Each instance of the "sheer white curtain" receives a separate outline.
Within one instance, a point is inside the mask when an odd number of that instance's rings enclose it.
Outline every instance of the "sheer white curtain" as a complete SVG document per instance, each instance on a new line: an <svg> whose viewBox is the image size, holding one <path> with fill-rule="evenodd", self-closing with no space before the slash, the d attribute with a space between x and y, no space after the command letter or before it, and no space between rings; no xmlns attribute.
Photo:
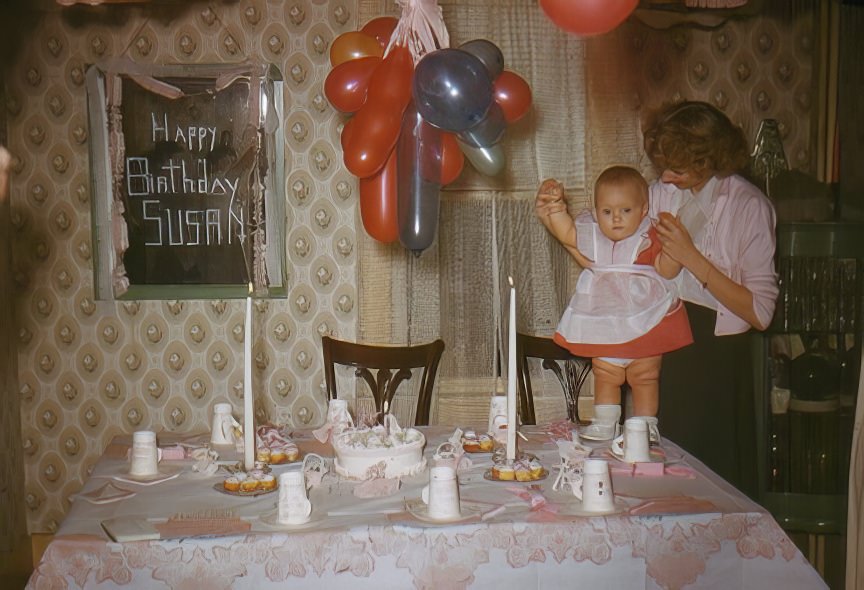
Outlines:
<svg viewBox="0 0 864 590"><path fill-rule="evenodd" d="M580 269L534 217L532 199L541 179L552 176L562 181L571 197L572 212L588 205L593 176L612 163L639 165L641 154L635 93L623 83L629 77L620 71L624 49L616 34L586 41L558 30L542 13L536 3L519 0L440 0L453 47L472 39L485 38L502 48L506 66L525 78L533 89L533 112L507 130L504 147L509 162L505 171L494 179L477 174L467 162L461 178L443 191L437 241L418 258L398 245L382 245L364 235L359 250L359 339L370 342L417 343L441 337L447 345L438 378L439 392L433 406L433 422L456 423L485 420L498 369L494 356L497 321L494 312L493 239L497 240L500 302L508 303L506 276L513 275L517 288L517 329L530 333L551 336ZM535 393L538 419L566 416L559 386L551 375L545 375ZM361 2L360 23L386 13L380 2ZM498 235L493 236L493 201Z"/></svg>

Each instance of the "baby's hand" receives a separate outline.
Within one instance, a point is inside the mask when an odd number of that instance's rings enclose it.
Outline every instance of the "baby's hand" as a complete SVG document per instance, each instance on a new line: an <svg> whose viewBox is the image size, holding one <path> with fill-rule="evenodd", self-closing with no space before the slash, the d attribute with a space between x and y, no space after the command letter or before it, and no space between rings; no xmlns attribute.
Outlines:
<svg viewBox="0 0 864 590"><path fill-rule="evenodd" d="M546 179L541 184L537 192L536 199L538 203L543 202L544 204L562 200L564 195L563 190L563 185L555 179Z"/></svg>
<svg viewBox="0 0 864 590"><path fill-rule="evenodd" d="M535 199L535 211L536 215L542 218L550 216L554 214L567 211L567 207L564 196L563 187L559 182L553 179L548 179L543 181L538 189Z"/></svg>

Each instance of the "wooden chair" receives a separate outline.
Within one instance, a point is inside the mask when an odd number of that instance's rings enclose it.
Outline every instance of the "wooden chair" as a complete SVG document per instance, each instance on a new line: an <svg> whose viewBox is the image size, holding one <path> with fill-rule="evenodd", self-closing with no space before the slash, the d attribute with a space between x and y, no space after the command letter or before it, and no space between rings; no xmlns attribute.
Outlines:
<svg viewBox="0 0 864 590"><path fill-rule="evenodd" d="M557 345L551 338L517 333L516 343L517 367L517 384L520 400L522 423L532 424L536 422L529 366L529 358L542 359L542 368L552 371L560 383L565 397L568 419L575 423L579 421L578 404L579 393L591 368L591 359L574 355L564 348Z"/></svg>
<svg viewBox="0 0 864 590"><path fill-rule="evenodd" d="M322 340L326 387L329 399L337 399L335 372L335 364L354 367L356 376L362 378L368 385L373 396L377 413L383 413L385 400L389 410L392 406L394 396L400 384L412 377L412 369L422 368L414 425L428 425L433 391L439 363L445 347L444 342L439 339L426 344L411 346L398 346L368 345L338 340L323 335Z"/></svg>

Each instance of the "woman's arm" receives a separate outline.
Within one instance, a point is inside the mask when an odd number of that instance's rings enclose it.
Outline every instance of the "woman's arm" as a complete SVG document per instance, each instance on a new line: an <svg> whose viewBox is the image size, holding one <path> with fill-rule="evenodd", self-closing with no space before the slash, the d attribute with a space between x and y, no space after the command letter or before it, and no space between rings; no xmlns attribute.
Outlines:
<svg viewBox="0 0 864 590"><path fill-rule="evenodd" d="M577 236L574 222L567 210L566 200L561 183L553 179L547 179L541 183L535 198L535 214L548 231L557 239L581 266L586 268L591 266L592 262L578 251L577 244Z"/></svg>
<svg viewBox="0 0 864 590"><path fill-rule="evenodd" d="M760 321L754 309L753 294L748 288L732 280L715 267L694 245L688 231L677 219L664 216L658 220L657 231L663 246L663 253L686 268L716 299L730 311L758 330L766 330L767 324Z"/></svg>

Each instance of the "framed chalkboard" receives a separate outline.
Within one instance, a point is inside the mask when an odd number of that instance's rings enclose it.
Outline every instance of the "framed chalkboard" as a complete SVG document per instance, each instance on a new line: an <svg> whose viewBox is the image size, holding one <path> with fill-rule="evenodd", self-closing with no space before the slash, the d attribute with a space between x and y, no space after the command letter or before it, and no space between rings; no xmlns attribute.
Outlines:
<svg viewBox="0 0 864 590"><path fill-rule="evenodd" d="M99 299L199 298L247 296L250 282L258 295L284 296L284 231L284 143L282 138L282 77L274 66L244 64L239 66L146 66L119 62L90 67L88 71L88 106L90 119L94 233L97 254L95 271L96 293Z"/></svg>

